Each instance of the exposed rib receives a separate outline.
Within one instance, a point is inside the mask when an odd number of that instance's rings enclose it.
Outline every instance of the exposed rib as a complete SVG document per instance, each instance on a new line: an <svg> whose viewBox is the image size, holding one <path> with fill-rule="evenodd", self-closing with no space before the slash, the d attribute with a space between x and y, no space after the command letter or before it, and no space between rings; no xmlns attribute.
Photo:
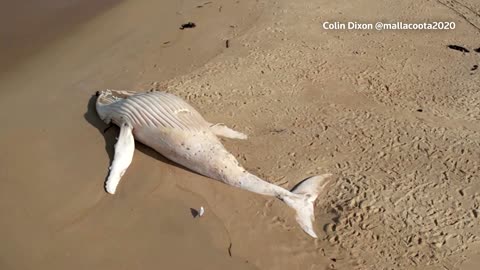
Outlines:
<svg viewBox="0 0 480 270"><path fill-rule="evenodd" d="M152 108L155 108L153 109L157 110L157 115L163 118L165 122L165 124L168 124L171 128L175 128L175 126L174 121L170 118L168 114L166 114L164 110L160 107L162 106L156 106L155 102L152 100L148 98L145 98L144 101L146 103Z"/></svg>
<svg viewBox="0 0 480 270"><path fill-rule="evenodd" d="M172 95L169 95L165 97L169 100L167 106L169 106L178 120L188 127L188 129L193 130L197 130L199 125L196 121L193 121L196 119L192 119L193 114L194 110L187 104L182 100L177 97ZM184 110L188 111L185 113L180 112L182 111L186 111Z"/></svg>
<svg viewBox="0 0 480 270"><path fill-rule="evenodd" d="M130 123L134 123L135 122L133 118L132 118L128 112L129 111L126 111L124 107L120 106L116 106L111 110L113 111L121 117L119 118L127 118L127 119ZM116 103L115 105L117 105Z"/></svg>
<svg viewBox="0 0 480 270"><path fill-rule="evenodd" d="M189 130L197 130L206 127L205 121L199 114L196 110L187 103L178 97L167 93L162 96L165 98L166 104L172 111L172 112L178 119L182 123L187 126ZM187 113L181 113L182 109L188 111Z"/></svg>
<svg viewBox="0 0 480 270"><path fill-rule="evenodd" d="M133 118L134 118L139 125L145 125L146 123L137 110L135 104L129 104L131 103L127 100L125 100L122 105L123 105L123 107L127 109L132 117Z"/></svg>
<svg viewBox="0 0 480 270"><path fill-rule="evenodd" d="M155 111L154 117L156 117L162 122L163 122L165 127L167 127L167 123L171 128L175 128L175 121L167 114L164 111L158 103L156 99L153 99L145 94L144 95L140 95L136 97L136 100L142 102L149 108L150 108Z"/></svg>
<svg viewBox="0 0 480 270"><path fill-rule="evenodd" d="M142 106L143 110L144 108L148 114L150 120L155 122L154 126L157 127L161 126L165 127L167 126L162 123L166 120L160 118L160 116L149 106L140 98L136 99L136 101Z"/></svg>
<svg viewBox="0 0 480 270"><path fill-rule="evenodd" d="M156 127L157 125L153 123L153 120L155 120L155 118L151 116L149 112L145 110L145 108L144 107L140 107L139 110L139 112L145 120L147 122L148 126L152 127Z"/></svg>
<svg viewBox="0 0 480 270"><path fill-rule="evenodd" d="M138 103L146 108L150 109L152 112L152 117L156 119L160 124L161 126L165 127L169 127L169 125L172 129L174 127L170 120L159 110L158 106L154 106L156 104L147 98L143 98L143 94L142 96L139 96L135 99Z"/></svg>
<svg viewBox="0 0 480 270"><path fill-rule="evenodd" d="M164 98L156 98L157 102L158 102L160 103L160 107L164 108L168 113L174 120L178 128L185 130L190 130L190 128L178 118L174 111L169 104L169 100L165 100Z"/></svg>
<svg viewBox="0 0 480 270"><path fill-rule="evenodd" d="M189 130L188 126L187 126L180 122L176 115L174 113L169 107L167 101L166 103L164 99L158 97L154 98L154 99L158 105L158 107L165 111L166 115L173 121L177 128L184 130Z"/></svg>

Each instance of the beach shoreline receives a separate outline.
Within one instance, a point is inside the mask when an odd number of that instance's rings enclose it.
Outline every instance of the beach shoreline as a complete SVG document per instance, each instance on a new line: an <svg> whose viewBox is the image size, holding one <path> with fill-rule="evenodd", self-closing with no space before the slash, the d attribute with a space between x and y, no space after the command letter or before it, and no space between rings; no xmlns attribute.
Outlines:
<svg viewBox="0 0 480 270"><path fill-rule="evenodd" d="M478 260L480 185L476 180L479 173L480 105L478 96L479 74L478 4L472 0L451 3L407 1L396 2L368 0L356 1L222 1L126 0L97 11L94 5L78 10L80 19L66 18L68 28L12 65L7 65L0 74L0 139L3 143L0 158L0 235L4 244L0 248L0 269L142 269L157 268L180 269L439 269L472 269ZM333 172L335 180L315 203L315 230L319 238L315 240L304 234L295 221L294 212L279 201L232 187L194 173L172 163L144 145L137 143L134 158L113 197L103 190L119 128L107 128L95 111L95 91L109 88L139 91L166 91L184 98L211 123L222 123L249 136L247 140L220 139L245 169L265 180L288 189L309 176ZM421 22L434 20L455 22L455 30L401 30L397 31L322 29L324 22ZM205 207L205 216L193 218L190 210ZM196 27L179 29L191 21Z"/></svg>

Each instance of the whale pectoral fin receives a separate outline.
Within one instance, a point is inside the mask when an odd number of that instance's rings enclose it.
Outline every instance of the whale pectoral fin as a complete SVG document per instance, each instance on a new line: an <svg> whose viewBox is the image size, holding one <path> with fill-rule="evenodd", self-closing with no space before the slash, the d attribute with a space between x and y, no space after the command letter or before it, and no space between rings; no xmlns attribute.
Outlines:
<svg viewBox="0 0 480 270"><path fill-rule="evenodd" d="M132 127L125 122L120 128L120 132L117 143L115 145L115 149L114 158L112 163L110 167L110 171L105 186L107 193L114 194L119 183L121 178L128 168L132 161L135 147L134 137L132 133Z"/></svg>
<svg viewBox="0 0 480 270"><path fill-rule="evenodd" d="M217 123L219 124L214 124L210 126L211 131L215 134L215 135L233 139L247 139L247 135L229 128L225 125L221 123Z"/></svg>

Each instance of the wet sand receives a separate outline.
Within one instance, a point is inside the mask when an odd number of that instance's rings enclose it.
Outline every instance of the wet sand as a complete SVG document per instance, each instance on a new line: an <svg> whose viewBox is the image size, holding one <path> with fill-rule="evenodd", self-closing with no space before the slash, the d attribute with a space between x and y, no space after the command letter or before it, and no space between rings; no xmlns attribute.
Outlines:
<svg viewBox="0 0 480 270"><path fill-rule="evenodd" d="M103 187L113 149L116 129L103 133L105 126L98 118L91 103L95 90L107 88L136 89L138 84L147 82L157 88L156 82L194 70L224 50L224 40L248 28L258 15L255 1L225 4L220 13L218 5L204 5L198 1L126 1L109 7L100 12L98 4L84 3L85 7L74 7L68 15L83 14L75 18L62 14L67 7L52 7L31 18L39 21L39 25L18 25L18 29L10 28L11 32L31 37L36 44L15 48L25 42L22 38L15 38L2 49L2 56L11 54L22 59L4 71L0 76L2 119L6 123L1 132L4 154L1 158L2 174L0 209L1 216L0 231L3 244L1 248L0 269L142 269L167 267L173 269L256 269L242 258L230 257L227 250L230 244L227 232L222 222L202 198L178 187L176 181L191 175L171 165L158 155L139 145L133 167L138 181L125 181L125 187L131 191L113 197L106 194ZM189 209L207 206L207 218L193 219ZM179 30L180 25L193 20L199 25L194 29ZM38 10L27 9L26 14L35 15ZM17 12L24 11L24 7L11 8ZM46 36L34 32L46 30ZM63 5L59 0L51 5ZM177 196L186 196L179 201Z"/></svg>
<svg viewBox="0 0 480 270"><path fill-rule="evenodd" d="M181 269L473 269L478 261L480 224L479 146L480 134L479 71L473 68L480 60L474 49L480 47L478 5L473 0L457 2L379 1L225 1L139 1L117 3L87 12L71 23L60 17L69 27L27 49L23 57L0 73L0 137L3 153L0 157L0 269L143 269L158 268ZM137 144L134 160L124 177L115 196L106 195L103 186L119 128L108 129L97 117L93 104L95 90L105 89L164 90L184 97L211 122L221 122L250 135L247 141L224 140L225 145L250 172L288 189L307 176L329 172L336 174L335 182L316 204L316 230L320 239L312 240L298 228L291 209L278 201L227 186L178 167L144 146ZM455 21L457 28L451 31L334 31L321 29L324 21L371 21L380 20L421 22L427 20ZM207 212L202 218L192 219L190 209L204 206ZM449 49L451 44L469 47L469 54ZM180 30L180 24L195 21L197 28Z"/></svg>
<svg viewBox="0 0 480 270"><path fill-rule="evenodd" d="M0 55L2 62L0 68L0 72L11 70L25 59L39 51L57 38L70 32L74 31L75 27L83 22L87 21L103 11L119 3L119 0L94 1L72 1L50 0L43 1L25 0L19 1L0 1L1 8L0 14Z"/></svg>

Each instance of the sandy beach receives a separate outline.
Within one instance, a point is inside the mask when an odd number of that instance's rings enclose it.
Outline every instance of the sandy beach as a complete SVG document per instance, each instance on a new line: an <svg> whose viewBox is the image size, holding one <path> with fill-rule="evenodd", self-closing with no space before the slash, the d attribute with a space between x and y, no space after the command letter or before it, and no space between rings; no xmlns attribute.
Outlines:
<svg viewBox="0 0 480 270"><path fill-rule="evenodd" d="M3 151L0 160L0 269L307 269L477 269L480 262L480 88L480 4L473 0L400 1L235 1L146 1L48 1L44 6L28 1L18 4L1 3L0 86L0 139ZM249 135L248 141L221 139L247 170L288 190L307 176L333 172L335 180L315 204L315 229L320 238L312 239L297 226L293 211L280 201L234 188L191 172L171 162L138 142L133 162L113 197L103 189L119 128L107 128L94 111L95 91L105 89L153 90L166 91L183 97L210 121L223 123ZM455 30L372 30L324 29L324 22L455 22ZM202 218L192 218L191 210L203 206L206 211ZM197 27L180 29L181 25L192 21Z"/></svg>

